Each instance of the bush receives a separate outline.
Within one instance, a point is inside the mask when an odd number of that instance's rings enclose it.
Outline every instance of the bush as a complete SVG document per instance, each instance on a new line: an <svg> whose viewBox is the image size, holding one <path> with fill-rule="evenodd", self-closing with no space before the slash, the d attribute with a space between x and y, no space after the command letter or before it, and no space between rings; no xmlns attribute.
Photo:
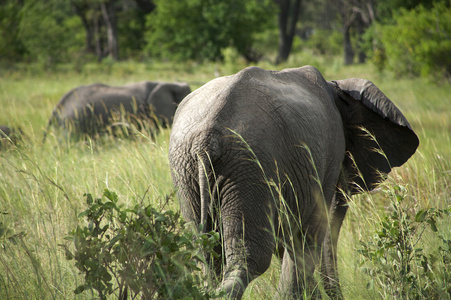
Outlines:
<svg viewBox="0 0 451 300"><path fill-rule="evenodd" d="M437 219L450 214L450 210L430 208L417 210L417 207L405 202L407 195L407 189L402 186L395 186L388 189L387 194L391 201L392 212L380 222L380 229L376 231L371 240L361 242L362 248L358 251L363 257L362 264L364 272L372 277L367 286L370 289L377 287L383 298L394 299L423 299L427 298L439 299L450 292L450 287L440 286L438 278L442 277L447 281L451 275L446 272L451 265L451 254L450 250L451 242L438 234ZM429 228L442 243L435 251L429 253L424 249L420 247L423 234Z"/></svg>
<svg viewBox="0 0 451 300"><path fill-rule="evenodd" d="M22 18L20 23L18 37L23 44L30 61L39 62L44 68L53 66L58 63L72 61L72 55L83 51L84 45L84 33L81 21L78 17L71 16L69 3L65 1L57 0L43 2L41 1L27 1L21 13Z"/></svg>
<svg viewBox="0 0 451 300"><path fill-rule="evenodd" d="M5 1L2 1L0 12L0 59L10 62L20 59L25 54L26 50L23 44L18 35L19 33L19 25L21 21L22 17L21 11L23 4L18 1L9 0Z"/></svg>
<svg viewBox="0 0 451 300"><path fill-rule="evenodd" d="M343 38L342 34L338 31L327 30L321 29L315 29L307 41L307 45L311 47L316 53L316 54L321 55L332 56L342 52L343 48L342 43L343 45Z"/></svg>
<svg viewBox="0 0 451 300"><path fill-rule="evenodd" d="M160 57L178 60L213 61L223 59L221 50L232 47L249 60L252 60L256 55L253 49L254 35L267 27L274 10L274 5L270 0L258 1L243 1L237 0L220 2L208 0L173 1L163 0L156 0L157 9L146 17L149 29L146 33L146 39L147 43L146 50L152 57Z"/></svg>
<svg viewBox="0 0 451 300"><path fill-rule="evenodd" d="M72 252L69 245L62 245L66 252L67 259L75 259L75 265L84 274L85 282L76 288L75 293L79 294L87 290L95 290L101 300L112 294L117 295L119 299L127 299L129 292L132 299L139 297L146 299L209 299L211 291L204 285L203 277L197 264L203 261L203 253L213 254L212 250L220 238L217 233L205 234L196 234L182 230L185 224L181 219L179 214L169 210L161 212L150 206L137 205L129 210L118 205L118 196L113 192L105 189L104 196L105 200L100 198L94 200L90 194L85 195L87 200L88 209L80 214L79 218L85 218L88 223L84 226L78 226L67 238L75 248Z"/></svg>
<svg viewBox="0 0 451 300"><path fill-rule="evenodd" d="M402 10L398 16L394 18L396 24L388 25L377 25L375 34L380 40L386 56L388 67L398 75L403 75L407 74L416 76L420 75L425 76L432 76L439 79L451 77L451 8L446 6L445 4L439 3L429 10L420 5L416 8L410 11Z"/></svg>

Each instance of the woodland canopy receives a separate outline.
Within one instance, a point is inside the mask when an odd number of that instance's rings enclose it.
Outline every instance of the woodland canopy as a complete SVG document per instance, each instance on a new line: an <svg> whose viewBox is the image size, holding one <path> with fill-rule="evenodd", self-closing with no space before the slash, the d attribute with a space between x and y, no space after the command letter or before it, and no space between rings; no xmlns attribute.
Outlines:
<svg viewBox="0 0 451 300"><path fill-rule="evenodd" d="M286 61L292 52L307 49L319 55L342 55L344 65L364 62L369 59L381 70L388 68L402 75L422 75L449 78L451 71L451 2L447 0L312 0L232 0L226 1L208 0L1 0L0 5L0 62L9 65L18 62L37 62L46 68L62 63L82 64L89 61L116 60L131 60L222 61L226 49L232 49L249 62L255 62L265 58L277 64Z"/></svg>

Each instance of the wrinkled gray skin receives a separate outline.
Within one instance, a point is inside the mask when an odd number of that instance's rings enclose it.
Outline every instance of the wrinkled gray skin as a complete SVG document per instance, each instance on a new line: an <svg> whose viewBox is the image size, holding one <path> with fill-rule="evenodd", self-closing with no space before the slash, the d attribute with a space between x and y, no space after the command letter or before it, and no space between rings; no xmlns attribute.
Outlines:
<svg viewBox="0 0 451 300"><path fill-rule="evenodd" d="M60 127L64 128L73 127L74 131L82 134L91 135L103 132L110 125L125 125L120 122L113 124L116 120L126 119L126 125L131 122L138 126L142 119L149 119L156 118L164 128L170 125L178 104L182 101L183 98L191 92L189 86L185 83L169 83L145 81L137 83L130 84L123 86L110 86L100 83L78 87L70 91L63 96L55 108L49 121L48 129L52 124L56 124Z"/></svg>
<svg viewBox="0 0 451 300"><path fill-rule="evenodd" d="M268 270L273 252L281 255L282 269L277 296L298 298L313 285L313 270L321 262L321 272L327 293L333 298L342 298L338 280L336 258L338 234L347 210L345 193L349 195L374 189L392 167L400 166L416 151L419 141L406 119L390 100L372 83L363 79L349 79L326 82L317 69L307 66L278 72L249 67L234 75L215 79L192 93L181 102L175 115L170 138L169 157L173 181L178 190L178 196L183 216L196 224L203 224L203 231L216 230L220 232L223 244L219 254L226 266L221 270L221 261L214 261L211 266L222 279L221 287L233 298L240 298L249 282ZM374 150L378 145L361 130L362 126L374 135L388 160ZM358 177L354 161L364 178Z"/></svg>

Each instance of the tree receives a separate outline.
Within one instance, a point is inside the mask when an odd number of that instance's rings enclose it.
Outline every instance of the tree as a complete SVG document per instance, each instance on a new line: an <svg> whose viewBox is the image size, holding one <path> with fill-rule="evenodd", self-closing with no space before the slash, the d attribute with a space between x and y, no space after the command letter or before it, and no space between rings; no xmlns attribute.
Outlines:
<svg viewBox="0 0 451 300"><path fill-rule="evenodd" d="M273 9L271 0L251 0L247 1L235 0L224 1L210 0L156 0L156 10L147 17L148 29L146 35L147 51L150 56L182 60L215 60L223 58L222 50L229 47L234 48L249 61L256 61L259 56L252 47L255 33L263 31L268 25Z"/></svg>
<svg viewBox="0 0 451 300"><path fill-rule="evenodd" d="M296 31L296 26L298 22L301 3L301 0L273 0L278 5L279 9L278 17L279 37L279 48L277 57L276 62L278 64L287 60L292 48L293 41Z"/></svg>
<svg viewBox="0 0 451 300"><path fill-rule="evenodd" d="M373 22L375 18L374 0L339 0L332 3L336 3L342 25L344 60L344 64L347 65L353 64L356 50L355 52L351 39L352 30L355 29L357 37L359 41L358 46L359 50L359 62L362 63L365 61L365 53L360 47L360 43L362 36L366 30Z"/></svg>
<svg viewBox="0 0 451 300"><path fill-rule="evenodd" d="M451 76L451 8L443 3L437 2L431 9L427 9L421 5L411 10L401 10L398 16L394 17L394 24L380 25L376 27L379 34L378 38L380 39L387 57L387 65L398 75L415 75L432 76L439 80L445 78L449 80Z"/></svg>
<svg viewBox="0 0 451 300"><path fill-rule="evenodd" d="M24 0L25 4L20 13L22 17L20 21L18 37L23 44L26 50L26 58L31 61L38 61L47 67L62 62L71 60L72 55L82 47L82 43L81 36L76 34L82 30L81 24L73 14L67 1L63 0L52 0L42 1Z"/></svg>
<svg viewBox="0 0 451 300"><path fill-rule="evenodd" d="M117 37L117 23L115 14L116 10L117 0L99 0L95 1L83 0L69 0L75 12L81 19L86 33L86 52L93 53L98 57L99 61L106 56L110 56L116 60L119 58Z"/></svg>
<svg viewBox="0 0 451 300"><path fill-rule="evenodd" d="M19 26L21 22L22 16L21 11L24 5L24 1L8 0L1 2L0 7L0 57L9 61L13 61L19 59L24 55L26 51L25 47L19 37Z"/></svg>
<svg viewBox="0 0 451 300"><path fill-rule="evenodd" d="M156 7L152 0L70 0L71 5L75 13L82 21L86 34L86 52L95 54L100 62L104 57L109 56L115 60L119 60L119 50L120 46L119 41L118 25L122 20L117 16L124 16L124 11L138 10L148 14ZM141 21L140 29L141 35L145 20L135 15L136 19ZM122 24L124 28L130 29L127 27L133 20L126 20L129 24ZM140 37L135 35L138 40ZM124 35L129 34L124 32Z"/></svg>
<svg viewBox="0 0 451 300"><path fill-rule="evenodd" d="M416 7L421 4L424 8L432 8L435 3L449 3L449 0L378 0L376 4L377 16L377 20L384 23L392 21L396 14L398 14L401 9L405 9L410 10Z"/></svg>

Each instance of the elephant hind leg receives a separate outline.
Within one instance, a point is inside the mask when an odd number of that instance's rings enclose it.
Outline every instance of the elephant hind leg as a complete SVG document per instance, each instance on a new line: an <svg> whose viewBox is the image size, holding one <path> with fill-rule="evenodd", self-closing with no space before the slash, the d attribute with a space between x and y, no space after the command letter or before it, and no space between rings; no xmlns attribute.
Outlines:
<svg viewBox="0 0 451 300"><path fill-rule="evenodd" d="M263 261L269 261L269 263L263 263L258 266L258 272L245 258L239 262L235 262L231 258L227 263L228 265L224 273L224 278L222 282L221 289L226 292L226 293L230 299L241 299L242 296L245 290L251 281L259 276L263 273L269 268L270 264L271 254L268 254L269 258L263 258ZM251 255L256 255L251 253L254 251L250 251ZM258 255L263 255L260 252Z"/></svg>
<svg viewBox="0 0 451 300"><path fill-rule="evenodd" d="M274 238L269 230L263 229L262 224L249 223L245 224L238 222L242 226L230 227L224 226L224 245L226 265L224 271L223 279L221 287L231 299L240 299L249 283L262 274L269 268L275 247ZM243 234L244 229L247 231ZM238 223L234 222L235 226Z"/></svg>
<svg viewBox="0 0 451 300"><path fill-rule="evenodd" d="M293 253L286 249L283 255L281 272L276 299L291 299L316 298L319 292L313 276L318 259L319 250L315 248L316 249L305 249L299 253Z"/></svg>
<svg viewBox="0 0 451 300"><path fill-rule="evenodd" d="M314 272L316 267L320 265L322 245L327 227L322 225L322 214L317 211L305 222L311 226L305 226L304 230L300 227L293 225L289 227L294 229L292 233L285 233L283 236L285 250L282 259L282 264L281 273L277 295L277 299L292 299L315 298L319 297L319 292L318 285L314 278Z"/></svg>
<svg viewBox="0 0 451 300"><path fill-rule="evenodd" d="M321 274L322 280L327 295L332 299L343 299L343 297L339 283L337 263L337 249L339 233L348 208L346 197L341 192L337 191L334 197L330 214L330 225L323 244L322 267Z"/></svg>

